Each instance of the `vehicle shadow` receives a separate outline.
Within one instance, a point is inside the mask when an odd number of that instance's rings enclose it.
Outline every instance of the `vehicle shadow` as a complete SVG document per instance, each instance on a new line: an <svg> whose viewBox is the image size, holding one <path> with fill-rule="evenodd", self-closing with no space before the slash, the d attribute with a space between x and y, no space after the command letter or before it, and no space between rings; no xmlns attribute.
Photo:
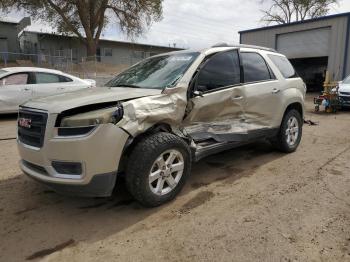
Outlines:
<svg viewBox="0 0 350 262"><path fill-rule="evenodd" d="M11 114L0 114L0 121L7 121L16 120L18 115L17 113L13 113Z"/></svg>
<svg viewBox="0 0 350 262"><path fill-rule="evenodd" d="M92 243L106 238L132 227L133 232L140 230L147 230L154 219L161 219L166 220L176 218L183 205L191 201L191 191L196 190L200 192L202 187L207 187L211 184L216 183L228 184L237 182L243 177L253 175L256 169L265 164L285 155L275 152L267 142L260 142L254 144L220 153L206 158L193 165L192 173L184 189L178 198L170 203L157 208L145 208L135 202L127 191L122 180L118 180L115 196L108 198L98 198L92 199L72 198L59 195L44 186L21 175L15 178L0 182L0 255L6 260L21 261L25 259L30 260L39 258L80 241ZM148 216L153 216L151 220L146 220Z"/></svg>

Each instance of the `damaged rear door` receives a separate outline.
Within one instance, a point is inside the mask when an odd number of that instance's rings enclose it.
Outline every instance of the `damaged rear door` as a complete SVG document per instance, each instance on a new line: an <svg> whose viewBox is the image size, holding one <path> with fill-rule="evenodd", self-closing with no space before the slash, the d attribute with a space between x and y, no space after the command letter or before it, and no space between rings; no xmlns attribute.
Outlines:
<svg viewBox="0 0 350 262"><path fill-rule="evenodd" d="M184 120L184 132L197 143L208 140L214 140L217 142L236 141L240 139L240 134L245 134L246 130L244 123L244 105L245 101L244 88L241 84L241 71L240 60L238 50L229 50L231 51L221 52L216 54L204 62L195 78L194 82L189 95L190 96L186 111L186 116Z"/></svg>
<svg viewBox="0 0 350 262"><path fill-rule="evenodd" d="M271 136L277 131L276 127L280 125L279 112L283 107L282 102L282 95L284 87L280 83L269 66L264 57L256 52L248 51L240 53L244 74L243 78L244 82L246 103L245 104L245 121L247 129L250 135L261 136Z"/></svg>

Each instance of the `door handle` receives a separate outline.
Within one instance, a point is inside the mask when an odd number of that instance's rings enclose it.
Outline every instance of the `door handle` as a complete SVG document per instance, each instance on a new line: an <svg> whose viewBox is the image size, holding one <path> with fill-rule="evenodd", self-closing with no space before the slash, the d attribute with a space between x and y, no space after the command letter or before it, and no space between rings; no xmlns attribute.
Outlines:
<svg viewBox="0 0 350 262"><path fill-rule="evenodd" d="M60 90L64 90L66 88L62 87L59 87L56 89Z"/></svg>
<svg viewBox="0 0 350 262"><path fill-rule="evenodd" d="M24 88L21 90L26 91L30 91L30 89L28 88Z"/></svg>
<svg viewBox="0 0 350 262"><path fill-rule="evenodd" d="M236 96L232 99L235 100L239 100L243 99L243 96Z"/></svg>
<svg viewBox="0 0 350 262"><path fill-rule="evenodd" d="M280 92L282 90L275 88L272 90L272 94L276 94Z"/></svg>

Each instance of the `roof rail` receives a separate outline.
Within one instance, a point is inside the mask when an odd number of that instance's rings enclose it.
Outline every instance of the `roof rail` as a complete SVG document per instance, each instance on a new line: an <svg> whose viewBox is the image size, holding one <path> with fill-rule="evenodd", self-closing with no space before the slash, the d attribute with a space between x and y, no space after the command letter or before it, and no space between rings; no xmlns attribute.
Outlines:
<svg viewBox="0 0 350 262"><path fill-rule="evenodd" d="M219 43L214 45L213 44L212 48L219 47L229 47L246 48L250 48L264 50L274 52L278 52L275 49L271 48L264 47L260 46L252 45L239 44L235 44L231 45L226 43Z"/></svg>

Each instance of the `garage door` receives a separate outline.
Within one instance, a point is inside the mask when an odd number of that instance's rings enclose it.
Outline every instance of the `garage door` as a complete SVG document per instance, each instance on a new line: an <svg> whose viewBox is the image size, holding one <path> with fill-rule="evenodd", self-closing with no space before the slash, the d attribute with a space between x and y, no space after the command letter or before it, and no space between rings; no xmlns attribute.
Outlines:
<svg viewBox="0 0 350 262"><path fill-rule="evenodd" d="M289 58L299 58L320 57L324 57L328 56L330 41L330 28L328 27L314 30L310 30L277 35L277 50L285 55Z"/></svg>

